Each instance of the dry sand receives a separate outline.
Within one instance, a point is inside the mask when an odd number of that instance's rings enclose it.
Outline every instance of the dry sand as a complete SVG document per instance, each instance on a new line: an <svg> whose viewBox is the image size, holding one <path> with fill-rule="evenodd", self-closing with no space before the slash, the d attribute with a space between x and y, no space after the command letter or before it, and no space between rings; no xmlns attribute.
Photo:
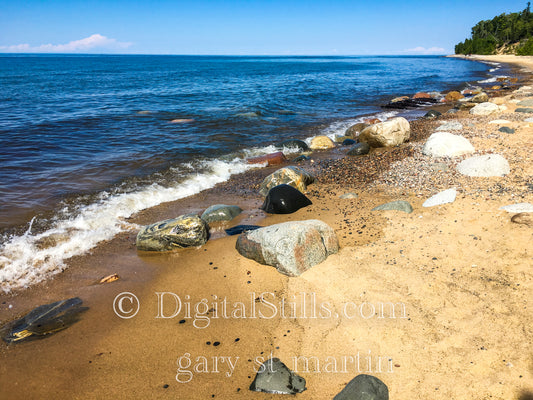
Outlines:
<svg viewBox="0 0 533 400"><path fill-rule="evenodd" d="M239 222L266 225L291 220L320 219L335 228L342 250L297 278L289 278L239 255L234 249L236 238L218 235L201 248L162 254L136 253L133 234L122 236L71 263L71 267L52 282L13 297L2 297L1 319L27 312L37 297L43 304L64 297L80 296L90 308L76 325L45 339L0 348L0 398L147 399L151 398L194 399L273 399L281 396L248 391L259 362L274 355L294 370L294 357L318 358L318 369L312 361L307 373L300 362L297 372L307 380L307 390L296 397L302 399L331 399L359 372L374 375L387 384L392 399L531 399L533 395L533 279L532 226L511 223L511 215L498 207L514 203L533 201L532 179L533 127L521 117L510 122L516 134L501 133L489 120L514 117L514 95L498 100L509 108L499 116L472 117L464 111L453 117L465 125L465 133L479 152L501 153L510 163L511 173L503 178L466 178L454 173L455 160L444 160L449 170L417 175L417 157L400 160L371 186L318 183L309 188L313 205L292 214L265 217L258 209L261 200L253 196L224 198L249 210ZM177 215L177 210L197 212L220 201L215 190L180 203L166 205L139 215L134 221L141 224ZM135 294L142 305L133 319L119 319L111 307L116 295L126 290ZM182 300L182 311L174 318L158 318L158 292L172 292ZM460 191L455 203L423 209L423 200L452 184ZM397 199L411 201L414 213L369 211L378 204ZM194 306L203 298L209 299L210 319L194 318ZM117 271L122 279L107 285L93 285L98 277ZM208 372L194 371L198 356L206 356ZM174 311L173 296L167 294L164 312L168 317ZM404 188L397 187L393 174L410 176ZM357 199L339 199L340 193L357 192ZM223 318L223 299L227 299L228 317ZM191 319L185 316L186 303L191 303ZM418 153L420 143L408 143ZM177 376L179 359L184 370ZM396 304L394 316L388 303ZM72 281L82 286L72 290ZM260 301L261 294L271 305ZM189 353L192 365L186 363Z"/></svg>

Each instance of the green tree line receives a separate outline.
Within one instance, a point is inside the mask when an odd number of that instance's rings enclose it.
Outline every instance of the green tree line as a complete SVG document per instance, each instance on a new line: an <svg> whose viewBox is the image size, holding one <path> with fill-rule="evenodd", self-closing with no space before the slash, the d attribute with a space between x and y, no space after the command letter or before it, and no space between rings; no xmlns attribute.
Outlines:
<svg viewBox="0 0 533 400"><path fill-rule="evenodd" d="M530 3L528 2L526 8L521 12L499 15L490 20L483 20L477 23L472 29L471 34L471 38L459 43L455 47L455 54L476 54L487 55L494 54L497 48L513 44L517 44L516 54L521 55L533 55L533 13L530 12Z"/></svg>

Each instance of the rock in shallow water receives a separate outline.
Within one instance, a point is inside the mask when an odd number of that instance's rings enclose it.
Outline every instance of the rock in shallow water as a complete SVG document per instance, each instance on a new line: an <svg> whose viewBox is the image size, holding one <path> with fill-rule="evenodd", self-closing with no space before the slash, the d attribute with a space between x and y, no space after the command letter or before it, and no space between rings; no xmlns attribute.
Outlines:
<svg viewBox="0 0 533 400"><path fill-rule="evenodd" d="M382 381L375 377L362 374L357 376L349 382L341 392L335 396L333 400L389 400L389 395L387 386Z"/></svg>
<svg viewBox="0 0 533 400"><path fill-rule="evenodd" d="M496 154L488 154L490 155L485 155L468 158L460 163L457 167L457 169L461 174L473 177L485 177L502 176L507 175L510 171L509 165L506 159L500 155Z"/></svg>
<svg viewBox="0 0 533 400"><path fill-rule="evenodd" d="M222 221L229 221L233 219L241 213L242 209L238 206L232 205L217 204L211 206L205 210L201 217L204 221L208 223Z"/></svg>
<svg viewBox="0 0 533 400"><path fill-rule="evenodd" d="M321 150L330 149L335 147L335 143L327 136L323 135L319 136L313 137L309 146L312 150Z"/></svg>
<svg viewBox="0 0 533 400"><path fill-rule="evenodd" d="M304 141L296 139L288 139L290 140L286 140L279 144L279 147L284 148L282 147L289 148L296 148L300 150L301 151L308 151L309 147Z"/></svg>
<svg viewBox="0 0 533 400"><path fill-rule="evenodd" d="M207 223L198 216L194 214L180 216L180 217L159 222L143 227L137 235L136 245L138 250L147 251L167 251L186 247L201 246L207 242L209 234L209 228Z"/></svg>
<svg viewBox="0 0 533 400"><path fill-rule="evenodd" d="M337 237L333 229L323 222L318 220L308 220L304 221L294 221L277 224L251 231L245 232L239 236L236 245L237 251L243 256L254 260L261 264L273 266L282 274L290 276L298 276L315 265L321 263L330 255L338 252L339 246Z"/></svg>
<svg viewBox="0 0 533 400"><path fill-rule="evenodd" d="M397 200L399 201L395 201L383 204L372 209L372 211L393 210L402 211L407 213L411 213L413 211L413 207L407 201Z"/></svg>
<svg viewBox="0 0 533 400"><path fill-rule="evenodd" d="M21 318L8 324L2 328L2 339L8 343L10 343L37 338L41 338L59 331L65 329L79 320L79 314L89 308L80 306L83 304L81 299L76 297L37 307Z"/></svg>
<svg viewBox="0 0 533 400"><path fill-rule="evenodd" d="M261 208L263 210L268 213L277 214L290 214L302 208L312 204L312 203L303 193L291 186L283 184L270 189Z"/></svg>
<svg viewBox="0 0 533 400"><path fill-rule="evenodd" d="M300 393L306 390L306 383L305 379L299 376L287 368L286 365L277 358L272 358L262 364L254 380L250 386L249 390L259 392L263 392L275 394L293 394Z"/></svg>

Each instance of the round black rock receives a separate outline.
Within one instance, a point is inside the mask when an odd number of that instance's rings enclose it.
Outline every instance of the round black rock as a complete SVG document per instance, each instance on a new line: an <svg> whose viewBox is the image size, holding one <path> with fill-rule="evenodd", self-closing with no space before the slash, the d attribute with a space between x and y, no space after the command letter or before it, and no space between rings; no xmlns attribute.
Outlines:
<svg viewBox="0 0 533 400"><path fill-rule="evenodd" d="M293 187L286 184L281 184L270 189L261 208L263 210L268 213L275 214L290 214L302 208L312 204L312 202L301 192Z"/></svg>
<svg viewBox="0 0 533 400"><path fill-rule="evenodd" d="M358 143L353 146L347 154L349 156L356 156L368 154L370 150L370 146L366 143L362 142L364 143Z"/></svg>

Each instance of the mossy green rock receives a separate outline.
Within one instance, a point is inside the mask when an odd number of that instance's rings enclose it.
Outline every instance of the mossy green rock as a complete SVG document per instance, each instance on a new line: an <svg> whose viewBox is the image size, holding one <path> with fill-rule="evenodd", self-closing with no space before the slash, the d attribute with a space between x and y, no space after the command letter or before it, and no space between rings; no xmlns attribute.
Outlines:
<svg viewBox="0 0 533 400"><path fill-rule="evenodd" d="M136 245L138 250L149 251L167 251L182 248L200 246L207 242L209 234L209 228L207 223L198 216L194 214L180 216L180 217L159 222L143 227L137 235Z"/></svg>
<svg viewBox="0 0 533 400"><path fill-rule="evenodd" d="M240 214L243 211L240 207L233 205L218 204L208 207L201 216L204 221L208 223L222 221L230 221Z"/></svg>
<svg viewBox="0 0 533 400"><path fill-rule="evenodd" d="M389 210L393 210L402 211L407 213L411 213L413 210L413 206L412 208L411 204L406 201L400 200L396 201L395 201L384 204L376 207L372 209L372 211Z"/></svg>

